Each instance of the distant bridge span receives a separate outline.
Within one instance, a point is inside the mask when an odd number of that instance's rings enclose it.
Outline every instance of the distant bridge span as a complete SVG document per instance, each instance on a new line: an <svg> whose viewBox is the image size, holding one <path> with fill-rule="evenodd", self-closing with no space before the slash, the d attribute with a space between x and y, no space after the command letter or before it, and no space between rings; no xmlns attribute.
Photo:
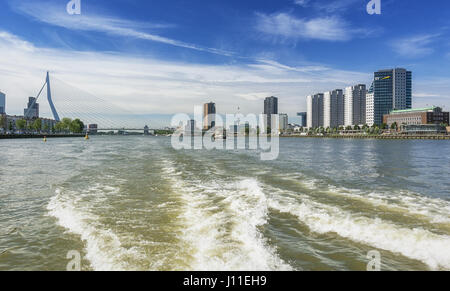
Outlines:
<svg viewBox="0 0 450 291"><path fill-rule="evenodd" d="M88 131L141 131L145 133L148 131L155 131L158 129L152 129L145 125L148 121L140 120L133 113L126 110L84 91L64 83L64 82L54 78L52 80L52 87L50 83L50 73L47 72L44 84L35 98L24 113L24 117L31 116L31 111L35 106L41 96L45 94L44 88L47 87L47 98L53 117L56 122L60 122L63 117L67 117L73 119L77 118L84 122L87 126ZM55 103L53 97L59 97ZM94 125L96 128L89 128L89 125ZM56 94L52 92L56 87ZM59 107L58 112L55 106ZM139 123L144 126L139 127ZM63 112L60 108L64 108ZM62 90L59 93L58 89ZM124 119L122 116L126 116Z"/></svg>
<svg viewBox="0 0 450 291"><path fill-rule="evenodd" d="M94 130L101 131L141 131L148 130L144 128L99 128ZM156 130L154 129L148 129L149 131Z"/></svg>

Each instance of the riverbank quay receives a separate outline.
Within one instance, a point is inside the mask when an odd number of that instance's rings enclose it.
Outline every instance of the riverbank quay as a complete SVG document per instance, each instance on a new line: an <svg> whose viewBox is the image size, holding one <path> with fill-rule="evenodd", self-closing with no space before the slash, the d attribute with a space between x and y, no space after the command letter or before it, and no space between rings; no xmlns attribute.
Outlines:
<svg viewBox="0 0 450 291"><path fill-rule="evenodd" d="M450 140L450 135L280 135L280 137L287 138L325 138L348 139L374 139L395 140Z"/></svg>
<svg viewBox="0 0 450 291"><path fill-rule="evenodd" d="M0 135L0 139L41 139L48 138L46 139L53 138L60 138L79 137L85 137L85 135L83 134L48 134L50 135L44 134L10 134L8 135Z"/></svg>

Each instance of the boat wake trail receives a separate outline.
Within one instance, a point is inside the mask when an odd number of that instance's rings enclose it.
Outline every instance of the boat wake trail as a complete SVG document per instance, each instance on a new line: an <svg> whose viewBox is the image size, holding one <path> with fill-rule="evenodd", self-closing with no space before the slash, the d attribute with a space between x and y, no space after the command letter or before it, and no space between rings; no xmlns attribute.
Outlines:
<svg viewBox="0 0 450 291"><path fill-rule="evenodd" d="M379 249L401 254L406 257L424 262L432 269L436 270L441 269L450 269L450 236L442 234L436 234L422 228L408 228L396 224L390 221L385 221L379 218L374 218L343 210L335 206L316 202L306 195L302 195L279 189L273 189L274 193L279 192L269 199L269 207L282 213L286 213L295 216L299 222L303 223L312 231L320 234L331 233L335 233L342 237L353 241L371 246Z"/></svg>
<svg viewBox="0 0 450 291"><path fill-rule="evenodd" d="M208 182L182 178L183 173L177 171L173 163L169 161L166 164L166 172L171 179L174 190L178 192L180 197L184 204L183 211L179 218L183 220L185 228L183 232L183 240L189 243L191 257L189 265L192 270L289 270L292 268L279 258L274 247L270 246L261 229L268 223L268 206L266 197L255 179L251 179L229 182L224 181Z"/></svg>
<svg viewBox="0 0 450 291"><path fill-rule="evenodd" d="M72 191L60 189L56 189L56 195L52 197L47 207L49 215L56 218L59 225L67 229L69 232L80 236L81 240L85 242L86 259L90 261L93 270L101 271L134 270L133 266L125 262L127 262L138 259L144 253L137 247L127 248L123 247L119 238L112 230L101 223L101 218L97 215L93 214L91 210L95 207L96 203L84 203L87 196L91 200L95 198L100 200L104 198L104 194L112 194L117 193L117 189L113 187L96 185L90 188L84 193L77 193ZM90 194L95 193L95 195Z"/></svg>

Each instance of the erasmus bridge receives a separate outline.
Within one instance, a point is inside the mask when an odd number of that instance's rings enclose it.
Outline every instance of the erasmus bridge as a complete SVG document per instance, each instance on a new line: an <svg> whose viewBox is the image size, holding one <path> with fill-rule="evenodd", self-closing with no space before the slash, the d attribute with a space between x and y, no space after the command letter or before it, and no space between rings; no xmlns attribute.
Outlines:
<svg viewBox="0 0 450 291"><path fill-rule="evenodd" d="M59 122L64 118L79 119L85 124L97 124L97 131L143 131L150 121L143 115L137 115L123 108L78 88L72 86L54 77L51 78L48 71L44 83L33 102L25 113L27 117L35 105L43 94L46 87L47 99L49 108L46 107L47 103L39 104L41 108L41 113L48 113L46 115L51 115L54 120Z"/></svg>

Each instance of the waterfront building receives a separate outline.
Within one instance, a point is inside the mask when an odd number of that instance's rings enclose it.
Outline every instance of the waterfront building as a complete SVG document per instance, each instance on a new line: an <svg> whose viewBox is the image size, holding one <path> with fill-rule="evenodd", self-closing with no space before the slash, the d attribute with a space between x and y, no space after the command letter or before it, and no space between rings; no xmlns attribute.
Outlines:
<svg viewBox="0 0 450 291"><path fill-rule="evenodd" d="M41 131L52 132L55 127L57 123L58 122L53 119L43 118L40 118L41 122Z"/></svg>
<svg viewBox="0 0 450 291"><path fill-rule="evenodd" d="M300 119L300 124L298 124L302 127L307 127L307 112L299 112L301 113L297 113L297 115Z"/></svg>
<svg viewBox="0 0 450 291"><path fill-rule="evenodd" d="M228 134L232 135L236 135L238 132L238 125L231 125L228 130Z"/></svg>
<svg viewBox="0 0 450 291"><path fill-rule="evenodd" d="M272 115L274 115L278 114L278 98L273 96L271 97L269 97L265 98L264 105L264 114L266 117L266 129L272 127Z"/></svg>
<svg viewBox="0 0 450 291"><path fill-rule="evenodd" d="M339 89L323 93L323 126L326 128L331 128L338 127L344 124L344 97L343 90Z"/></svg>
<svg viewBox="0 0 450 291"><path fill-rule="evenodd" d="M241 136L245 136L248 133L250 133L250 124L247 122L243 123L245 124L241 124L237 125L237 134Z"/></svg>
<svg viewBox="0 0 450 291"><path fill-rule="evenodd" d="M28 100L27 108L24 109L24 114L25 118L30 119L35 118L39 118L39 104L37 103L37 99L34 97L29 97L29 102Z"/></svg>
<svg viewBox="0 0 450 291"><path fill-rule="evenodd" d="M446 127L443 126L439 124L416 124L412 125L406 125L404 126L402 131L404 134L411 135L443 135L447 134L447 132Z"/></svg>
<svg viewBox="0 0 450 291"><path fill-rule="evenodd" d="M366 94L366 124L369 126L373 126L375 122L374 119L374 101L373 82L367 93Z"/></svg>
<svg viewBox="0 0 450 291"><path fill-rule="evenodd" d="M19 130L17 126L17 121L21 120L25 120L26 124L26 128L22 130L26 131L30 131L30 128L34 123L37 118L32 119L28 119L23 116L14 115L10 115L2 114L5 118L5 131L8 132L15 132ZM58 122L53 119L43 118L38 118L41 122L41 128L37 131L51 132L53 131L57 123ZM34 127L32 131L35 131Z"/></svg>
<svg viewBox="0 0 450 291"><path fill-rule="evenodd" d="M298 132L302 132L304 127L305 126L302 126L298 124L290 124L292 125L288 126L291 131L298 133Z"/></svg>
<svg viewBox="0 0 450 291"><path fill-rule="evenodd" d="M192 136L196 135L198 132L197 125L195 120L189 120L186 126L185 125L184 133L185 135Z"/></svg>
<svg viewBox="0 0 450 291"><path fill-rule="evenodd" d="M97 134L98 132L98 125L96 124L89 124L88 129L88 133L93 134Z"/></svg>
<svg viewBox="0 0 450 291"><path fill-rule="evenodd" d="M211 102L209 103L204 104L203 117L203 128L204 130L208 130L214 127L215 127L215 120L216 108L215 103Z"/></svg>
<svg viewBox="0 0 450 291"><path fill-rule="evenodd" d="M307 127L312 128L314 128L319 127L324 125L324 94L322 93L318 93L318 94L307 96Z"/></svg>
<svg viewBox="0 0 450 291"><path fill-rule="evenodd" d="M6 115L6 131L9 132L14 132L18 130L16 123L18 120L22 120L25 119L24 116L10 115Z"/></svg>
<svg viewBox="0 0 450 291"><path fill-rule="evenodd" d="M280 113L279 116L279 131L282 132L286 131L288 128L288 115L283 113Z"/></svg>
<svg viewBox="0 0 450 291"><path fill-rule="evenodd" d="M0 90L0 114L6 114L6 95L2 92Z"/></svg>
<svg viewBox="0 0 450 291"><path fill-rule="evenodd" d="M7 128L6 114L0 114L0 134L4 134L6 132Z"/></svg>
<svg viewBox="0 0 450 291"><path fill-rule="evenodd" d="M373 94L374 92L374 109L373 114L374 124L380 125L383 120L383 116L393 110L397 110L412 109L412 72L402 68L397 68L395 69L381 70L374 73Z"/></svg>
<svg viewBox="0 0 450 291"><path fill-rule="evenodd" d="M361 125L366 124L366 98L367 92L366 85L362 84L358 84L358 85L345 88L345 108L344 125L347 126Z"/></svg>
<svg viewBox="0 0 450 291"><path fill-rule="evenodd" d="M389 114L383 116L383 122L390 126L395 123L399 126L406 125L410 125L439 124L449 124L449 112L443 112L441 107L429 107L427 108L422 108L403 110L394 110Z"/></svg>

